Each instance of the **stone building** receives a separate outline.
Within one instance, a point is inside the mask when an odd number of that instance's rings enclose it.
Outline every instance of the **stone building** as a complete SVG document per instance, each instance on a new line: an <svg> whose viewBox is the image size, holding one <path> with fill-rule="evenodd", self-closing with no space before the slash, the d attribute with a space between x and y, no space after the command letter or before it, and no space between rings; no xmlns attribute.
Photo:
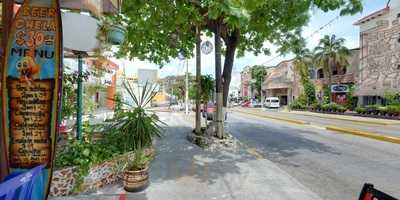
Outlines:
<svg viewBox="0 0 400 200"><path fill-rule="evenodd" d="M267 69L267 75L262 87L263 97L279 97L282 105L288 105L301 94L303 89L301 84L299 75L295 72L295 68L293 60L287 60L280 63L275 67Z"/></svg>
<svg viewBox="0 0 400 200"><path fill-rule="evenodd" d="M360 27L360 45L361 49L360 56L360 72L358 78L357 87L355 93L359 98L359 105L377 104L382 103L385 92L400 92L400 0L393 0L388 2L386 7L367 16L354 23Z"/></svg>
<svg viewBox="0 0 400 200"><path fill-rule="evenodd" d="M332 84L330 90L331 90L332 98L333 102L340 104L346 104L348 100L348 93L350 92L350 88L357 82L356 79L359 73L359 62L360 48L350 50L351 55L348 61L349 65L341 67L337 66L333 67L331 71L332 71ZM323 68L319 67L310 71L310 77L314 84L316 89L316 95L318 100L322 102L323 94L323 87L328 84L328 79L326 73Z"/></svg>

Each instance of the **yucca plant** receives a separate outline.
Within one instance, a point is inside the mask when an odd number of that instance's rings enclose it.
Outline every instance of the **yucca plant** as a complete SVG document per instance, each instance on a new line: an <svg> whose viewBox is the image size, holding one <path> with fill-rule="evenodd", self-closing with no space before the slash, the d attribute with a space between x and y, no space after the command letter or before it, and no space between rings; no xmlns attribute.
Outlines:
<svg viewBox="0 0 400 200"><path fill-rule="evenodd" d="M121 102L128 106L128 110L119 114L114 121L111 130L110 139L119 143L122 151L126 152L146 148L151 146L154 137L162 137L162 129L161 125L164 124L155 113L151 112L147 109L148 104L151 102L157 93L156 90L157 89L156 85L147 83L143 87L143 89L136 94L133 88L129 82L124 82L123 86L129 95L133 103L124 101Z"/></svg>

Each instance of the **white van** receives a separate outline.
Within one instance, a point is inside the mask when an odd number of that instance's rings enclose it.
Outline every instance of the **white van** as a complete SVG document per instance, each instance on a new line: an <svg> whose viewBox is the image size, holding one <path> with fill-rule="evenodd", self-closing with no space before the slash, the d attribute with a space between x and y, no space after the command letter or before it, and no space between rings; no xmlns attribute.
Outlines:
<svg viewBox="0 0 400 200"><path fill-rule="evenodd" d="M264 102L264 107L269 108L279 108L280 106L280 101L278 97L267 97Z"/></svg>

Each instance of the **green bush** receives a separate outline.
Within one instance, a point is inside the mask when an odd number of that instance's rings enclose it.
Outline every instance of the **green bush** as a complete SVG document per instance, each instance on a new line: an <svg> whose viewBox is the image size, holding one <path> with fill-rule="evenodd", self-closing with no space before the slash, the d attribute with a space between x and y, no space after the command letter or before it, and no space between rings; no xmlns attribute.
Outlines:
<svg viewBox="0 0 400 200"><path fill-rule="evenodd" d="M78 166L82 168L88 169L91 164L96 164L111 158L115 155L119 154L118 148L115 146L102 144L100 143L91 143L83 141L75 141L67 144L61 149L57 153L55 160L55 164L56 168L59 168L73 166Z"/></svg>
<svg viewBox="0 0 400 200"><path fill-rule="evenodd" d="M379 106L377 105L367 105L366 107L365 105L366 111L369 115L370 114L376 114L374 115L378 114L379 110L378 111Z"/></svg>
<svg viewBox="0 0 400 200"><path fill-rule="evenodd" d="M337 110L338 112L342 113L346 112L347 108L344 106L338 105Z"/></svg>
<svg viewBox="0 0 400 200"><path fill-rule="evenodd" d="M400 114L400 106L398 105L391 105L387 106L387 113L394 116L399 116Z"/></svg>
<svg viewBox="0 0 400 200"><path fill-rule="evenodd" d="M330 105L328 104L322 104L321 106L321 110L325 112L329 111L330 107Z"/></svg>
<svg viewBox="0 0 400 200"><path fill-rule="evenodd" d="M378 106L378 111L380 115L386 115L388 110L388 108L384 106L380 106L379 108Z"/></svg>
<svg viewBox="0 0 400 200"><path fill-rule="evenodd" d="M306 106L307 104L307 99L305 95L303 94L300 95L300 96L291 103L290 108L296 110L304 110L308 107Z"/></svg>
<svg viewBox="0 0 400 200"><path fill-rule="evenodd" d="M306 105L310 105L314 103L316 100L315 87L313 83L309 81L308 81L303 84L304 89L304 93L306 101Z"/></svg>
<svg viewBox="0 0 400 200"><path fill-rule="evenodd" d="M290 105L291 109L296 110L305 110L306 108L306 106L305 105L298 102L299 101L295 101Z"/></svg>
<svg viewBox="0 0 400 200"><path fill-rule="evenodd" d="M367 111L368 110L364 107L358 106L360 107L356 107L355 110L358 114L365 114Z"/></svg>

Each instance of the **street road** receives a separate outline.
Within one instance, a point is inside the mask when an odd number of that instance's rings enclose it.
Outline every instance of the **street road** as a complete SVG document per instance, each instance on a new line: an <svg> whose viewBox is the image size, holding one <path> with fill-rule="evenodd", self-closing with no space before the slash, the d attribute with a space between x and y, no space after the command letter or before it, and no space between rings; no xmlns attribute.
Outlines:
<svg viewBox="0 0 400 200"><path fill-rule="evenodd" d="M357 122L345 120L347 118L338 119L326 118L322 118L319 116L332 116L330 115L312 113L307 113L307 115L301 114L301 112L287 112L277 111L273 109L246 108L242 108L238 110L249 112L254 112L287 119L298 120L306 122L312 125L323 127L330 126L335 126L343 128L348 128L377 133L393 136L400 137L400 121L396 124L387 125L383 125L368 123L369 120L376 121L376 119L369 118L355 117L356 119L365 120L367 121L364 123ZM332 115L338 118L341 118L341 115ZM388 121L386 120L377 120L380 121ZM317 114L314 117L313 114ZM392 122L394 120L389 120Z"/></svg>
<svg viewBox="0 0 400 200"><path fill-rule="evenodd" d="M364 183L368 182L373 184L378 188L400 199L400 145L370 139L351 135L339 134L308 125L297 125L234 112L229 114L228 123L228 131L250 148L254 148L265 158L273 162L300 182L311 190L319 195L324 199L330 199L335 200L339 199L348 200L358 199L358 196ZM344 124L352 125L350 122L333 122L340 126ZM314 119L321 120L328 124L329 119Z"/></svg>

